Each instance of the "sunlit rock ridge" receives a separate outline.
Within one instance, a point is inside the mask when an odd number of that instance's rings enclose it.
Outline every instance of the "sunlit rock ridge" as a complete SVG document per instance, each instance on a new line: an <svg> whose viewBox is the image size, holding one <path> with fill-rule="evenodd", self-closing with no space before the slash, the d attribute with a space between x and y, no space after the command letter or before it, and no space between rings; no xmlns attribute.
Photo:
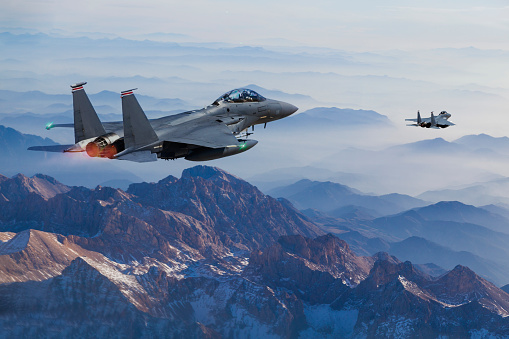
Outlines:
<svg viewBox="0 0 509 339"><path fill-rule="evenodd" d="M170 176L156 183L132 184L127 191L99 186L94 189L66 186L45 175L0 177L0 324L6 337L50 337L56 335L70 337L156 337L235 338L420 337L432 335L469 336L506 335L509 330L509 295L464 266L459 266L437 278L424 274L409 262L403 262L384 253L362 257L352 252L346 242L324 232L285 200L276 200L239 178L213 167L197 166L184 171L181 178Z"/></svg>

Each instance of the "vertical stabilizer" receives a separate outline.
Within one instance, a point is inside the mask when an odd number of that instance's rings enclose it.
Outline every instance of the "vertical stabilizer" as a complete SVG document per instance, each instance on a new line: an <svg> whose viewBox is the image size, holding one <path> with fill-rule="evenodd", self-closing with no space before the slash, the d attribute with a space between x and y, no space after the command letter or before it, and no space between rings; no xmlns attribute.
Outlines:
<svg viewBox="0 0 509 339"><path fill-rule="evenodd" d="M431 112L431 126L436 126L436 122L433 112Z"/></svg>
<svg viewBox="0 0 509 339"><path fill-rule="evenodd" d="M82 82L72 85L71 85L73 97L74 119L75 143L77 143L83 140L88 139L106 134L105 130L97 115L97 114L88 97L83 87L87 82Z"/></svg>
<svg viewBox="0 0 509 339"><path fill-rule="evenodd" d="M122 104L124 135L125 148L127 149L132 147L137 148L158 141L159 139L133 93L134 89L121 92Z"/></svg>
<svg viewBox="0 0 509 339"><path fill-rule="evenodd" d="M422 122L421 115L420 117L420 113L418 110L417 115L417 123L419 126Z"/></svg>

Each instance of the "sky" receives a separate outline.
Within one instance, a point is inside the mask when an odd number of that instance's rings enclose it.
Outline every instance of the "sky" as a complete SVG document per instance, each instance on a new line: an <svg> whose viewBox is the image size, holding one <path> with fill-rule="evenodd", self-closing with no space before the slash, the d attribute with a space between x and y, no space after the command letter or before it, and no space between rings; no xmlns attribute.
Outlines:
<svg viewBox="0 0 509 339"><path fill-rule="evenodd" d="M26 28L44 32L56 32L67 34L88 32L128 38L142 38L151 33L177 34L183 40L206 42L219 41L237 44L272 43L328 47L359 51L453 47L474 47L486 49L509 49L509 2L494 0L481 1L414 1L392 0L382 2L375 0L353 1L316 0L312 2L299 0L293 1L209 1L205 0L173 1L91 0L84 2L54 0L48 1L25 1L5 1L0 4L0 26L3 30L15 28Z"/></svg>
<svg viewBox="0 0 509 339"><path fill-rule="evenodd" d="M321 144L310 143L310 154L315 154L317 148L332 152L342 147L382 148L386 146L439 137L451 141L468 134L486 133L496 137L508 136L509 73L509 2L496 0L477 1L397 0L375 1L314 0L248 1L205 0L173 1L91 0L84 2L53 0L0 1L0 32L49 34L56 39L40 38L40 43L26 46L8 37L0 48L8 48L0 57L0 89L17 91L40 90L46 93L69 95L69 84L79 81L88 81L87 90L91 95L104 89L116 91L139 86L139 93L160 98L179 98L197 105L195 97L198 92L200 105L209 103L223 92L235 87L255 84L266 89L309 96L316 100L316 105L373 110L389 117L396 127L393 132L380 131L363 135L334 136ZM419 108L425 117L432 111L448 110L456 126L440 131L406 127L404 118L414 118ZM173 44L148 44L152 49L124 49L122 53L108 46L143 45L123 40L114 45L107 40L69 39L76 45L68 46L62 36L98 38L148 40L183 43L183 52L172 51ZM254 159L270 147L274 149L274 159L279 159L279 148L285 148L267 135L251 153ZM224 45L263 46L263 50L228 48L241 56L226 58L214 49ZM184 43L196 43L201 54L212 51L212 55L192 55ZM235 157L211 165L239 167ZM168 165L162 162L160 173L168 174ZM171 168L195 165L182 161ZM285 161L273 161L270 166L281 167ZM298 155L296 166L308 164ZM509 176L509 167L504 164L503 175ZM246 172L259 172L245 164ZM50 46L48 40L61 41ZM301 107L301 112L312 107ZM292 143L289 137L283 141Z"/></svg>

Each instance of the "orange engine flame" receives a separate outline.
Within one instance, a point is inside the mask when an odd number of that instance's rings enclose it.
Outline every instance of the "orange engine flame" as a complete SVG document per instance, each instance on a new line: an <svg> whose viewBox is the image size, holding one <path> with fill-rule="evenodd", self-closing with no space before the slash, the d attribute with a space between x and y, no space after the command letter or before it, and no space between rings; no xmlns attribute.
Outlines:
<svg viewBox="0 0 509 339"><path fill-rule="evenodd" d="M98 157L99 155L100 150L98 145L93 142L91 142L87 144L86 149L86 153L91 157Z"/></svg>
<svg viewBox="0 0 509 339"><path fill-rule="evenodd" d="M116 147L113 145L109 145L107 146L101 150L100 155L100 157L104 157L112 159L113 157L117 152Z"/></svg>

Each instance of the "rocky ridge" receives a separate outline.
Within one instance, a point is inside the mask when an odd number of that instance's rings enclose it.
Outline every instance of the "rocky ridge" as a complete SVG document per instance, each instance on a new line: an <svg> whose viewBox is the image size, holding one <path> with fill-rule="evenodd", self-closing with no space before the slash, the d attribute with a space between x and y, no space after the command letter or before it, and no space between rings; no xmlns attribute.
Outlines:
<svg viewBox="0 0 509 339"><path fill-rule="evenodd" d="M461 265L439 278L433 278L416 269L409 261L404 263L384 253L363 257L353 254L347 243L331 235L326 235L286 202L266 196L244 181L216 168L199 166L185 171L181 178L169 177L157 183L133 184L127 192L105 187L90 190L82 187L63 187L42 177L21 179L0 177L0 192L6 199L0 201L0 315L0 325L9 336L27 337L60 335L86 337L192 337L196 338L243 337L305 338L382 336L471 335L478 333L502 335L508 331L509 295Z"/></svg>

